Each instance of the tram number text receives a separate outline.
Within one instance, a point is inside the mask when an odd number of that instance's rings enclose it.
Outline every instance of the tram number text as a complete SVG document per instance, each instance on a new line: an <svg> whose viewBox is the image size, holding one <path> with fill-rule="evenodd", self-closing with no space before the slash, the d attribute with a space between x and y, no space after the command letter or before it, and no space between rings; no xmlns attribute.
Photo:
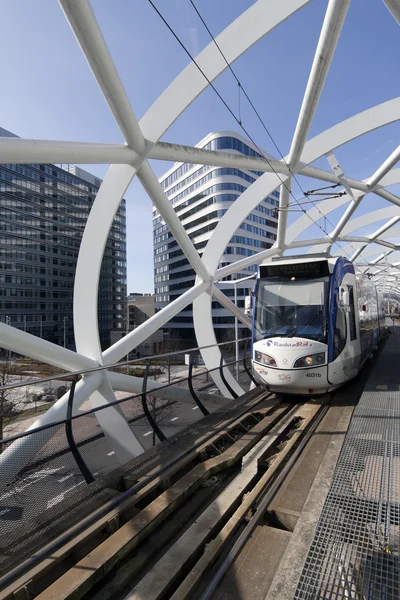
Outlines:
<svg viewBox="0 0 400 600"><path fill-rule="evenodd" d="M310 372L306 374L306 377L310 377L314 378L316 377L321 378L321 374L319 373L312 373Z"/></svg>

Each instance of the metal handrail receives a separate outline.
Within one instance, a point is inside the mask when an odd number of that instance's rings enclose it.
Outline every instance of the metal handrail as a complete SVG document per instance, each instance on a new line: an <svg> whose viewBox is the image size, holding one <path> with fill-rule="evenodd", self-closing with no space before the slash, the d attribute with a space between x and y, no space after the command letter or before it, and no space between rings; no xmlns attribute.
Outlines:
<svg viewBox="0 0 400 600"><path fill-rule="evenodd" d="M155 358L159 359L161 358L178 355L211 348L218 347L234 343L235 341L239 342L251 339L250 337L246 337L226 342L180 350L171 352L143 357L139 359L135 359L116 363L112 363L105 365L99 365L95 367L74 371L60 373L55 375L40 379L41 380L35 379L29 380L23 383L17 383L4 386L0 386L0 391L2 391L33 385L40 383L44 383L69 377L84 375L113 368L120 368L129 365L142 363L146 359L151 360Z"/></svg>
<svg viewBox="0 0 400 600"><path fill-rule="evenodd" d="M77 381L77 377L75 377L72 383L70 390L67 408L67 416L65 422L65 428L67 441L72 454L79 469L87 484L94 482L95 479L85 462L78 448L74 438L72 426L72 416L73 400Z"/></svg>
<svg viewBox="0 0 400 600"><path fill-rule="evenodd" d="M150 365L150 359L147 362L145 373L143 378L142 395L141 393L142 401L142 405L144 413L148 420L151 427L161 442L167 439L163 432L162 432L150 411L147 402L147 382Z"/></svg>
<svg viewBox="0 0 400 600"><path fill-rule="evenodd" d="M145 476L137 483L117 497L111 500L98 509L94 510L91 514L59 536L52 542L44 548L37 551L28 559L0 578L0 588L4 588L4 586L14 580L20 575L35 565L44 558L51 555L75 536L89 527L108 512L119 505L128 498L137 493L162 474L203 445L219 433L225 430L231 424L249 411L250 406L248 404L244 409L224 423L207 434L207 435L156 470ZM251 405L251 409L265 399L271 397L271 393L266 392L260 399L256 399Z"/></svg>
<svg viewBox="0 0 400 600"><path fill-rule="evenodd" d="M231 395L232 395L234 399L238 399L238 395L229 384L226 379L225 376L223 368L228 365L224 364L224 360L222 354L221 355L219 369L220 374L222 381L228 390Z"/></svg>
<svg viewBox="0 0 400 600"><path fill-rule="evenodd" d="M193 363L190 359L189 363L188 378L188 384L189 390L194 400L201 411L206 417L209 413L210 414L208 410L204 405L197 395L194 389L192 381L193 375L192 376L193 367Z"/></svg>
<svg viewBox="0 0 400 600"><path fill-rule="evenodd" d="M67 419L61 419L61 420L46 424L9 437L0 439L0 444L7 444L27 436L35 434L53 427L57 427L65 425ZM71 421L96 413L98 411L112 407L133 399L141 397L143 392L140 392L99 406L83 411L71 416ZM154 396L159 391L169 387L173 387L174 385L188 381L188 377L184 377L176 380L172 383L168 383L153 390L149 390L147 393L153 393ZM242 359L239 361L233 361L225 363L225 367L235 364L242 361ZM220 369L219 365L213 369L206 371L206 373L211 373ZM203 372L193 375L192 378L198 377L204 374L204 370Z"/></svg>

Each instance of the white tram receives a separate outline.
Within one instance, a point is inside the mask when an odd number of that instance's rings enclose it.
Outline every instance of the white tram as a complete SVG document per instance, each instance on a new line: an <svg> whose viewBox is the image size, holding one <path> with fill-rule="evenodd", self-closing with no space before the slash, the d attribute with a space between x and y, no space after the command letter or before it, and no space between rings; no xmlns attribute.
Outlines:
<svg viewBox="0 0 400 600"><path fill-rule="evenodd" d="M385 323L384 304L383 299L367 276L356 275L353 263L342 257L333 258L325 254L274 259L259 266L253 301L253 373L258 382L272 391L295 394L322 394L334 389L357 375L359 371L378 345Z"/></svg>

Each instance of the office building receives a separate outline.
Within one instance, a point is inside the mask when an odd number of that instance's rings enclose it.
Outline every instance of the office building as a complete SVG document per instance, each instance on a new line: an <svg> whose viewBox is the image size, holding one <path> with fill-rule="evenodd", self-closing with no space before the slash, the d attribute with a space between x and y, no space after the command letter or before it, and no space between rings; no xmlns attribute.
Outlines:
<svg viewBox="0 0 400 600"><path fill-rule="evenodd" d="M182 163L177 163L159 179L174 209L177 213L200 255L205 247L219 221L237 198L263 173L258 171L247 171L242 169L213 167ZM196 275L156 209L153 210L154 262L154 274L156 309L161 309L192 286ZM245 220L230 241L218 267L227 265L246 256L250 256L270 247L276 240L279 194L276 190L265 198ZM253 144L237 133L226 131L208 134L196 147L214 150L221 150L257 157L262 157ZM191 304L164 327L179 332L181 338L194 343L192 308ZM220 340L225 339L228 330L232 332L234 317L215 300L212 305L214 327ZM244 308L244 299L248 292L248 287L238 285L237 294L239 308ZM257 266L253 265L234 277L245 277L256 271ZM234 288L222 290L233 300Z"/></svg>
<svg viewBox="0 0 400 600"><path fill-rule="evenodd" d="M81 238L91 206L101 184L101 180L80 168L71 165L33 164L2 164L0 168L0 250L2 259L0 263L0 320L20 329L60 345L74 348L73 320L72 316L74 276ZM113 333L125 332L126 264L126 209L123 201L114 220L104 254L99 289L99 328L101 344L104 349L110 345ZM18 137L13 134L0 128L0 136Z"/></svg>
<svg viewBox="0 0 400 600"><path fill-rule="evenodd" d="M154 295L145 293L132 293L127 296L126 302L127 314L126 318L127 326L127 330L131 331L144 323L155 314L155 299ZM152 355L166 351L164 345L163 331L159 330L150 335L146 340L133 350L131 354L131 358L135 358L135 353L139 352L140 357Z"/></svg>

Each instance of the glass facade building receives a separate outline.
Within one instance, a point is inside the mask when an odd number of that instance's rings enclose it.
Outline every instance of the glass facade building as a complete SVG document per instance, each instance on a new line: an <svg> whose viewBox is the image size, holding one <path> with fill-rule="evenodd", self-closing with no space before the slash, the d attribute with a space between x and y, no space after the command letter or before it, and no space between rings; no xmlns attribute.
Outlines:
<svg viewBox="0 0 400 600"><path fill-rule="evenodd" d="M172 205L182 222L200 255L206 245L219 221L243 191L263 173L259 171L249 171L233 168L225 168L177 163L159 180ZM161 309L193 285L195 278L195 273L156 209L153 209L154 273L156 309ZM244 221L231 239L220 262L219 267L225 266L243 257L253 255L272 246L276 239L279 198L278 190L265 198ZM199 143L197 147L214 150L224 150L256 157L262 157L252 143L236 133L230 132L211 133ZM191 304L166 325L166 329L179 330L181 338L195 342ZM219 339L223 339L225 331L233 327L234 317L215 300L212 305L214 326ZM238 307L244 308L244 298L248 293L248 288L237 286ZM256 271L257 266L253 265L240 273L227 279L245 277ZM222 290L233 300L234 292L233 288Z"/></svg>
<svg viewBox="0 0 400 600"><path fill-rule="evenodd" d="M102 181L80 168L68 165L63 166L31 164L1 164L0 169L0 320L13 326L60 345L74 348L73 321L72 317L74 276L81 238L94 199ZM114 220L104 254L99 290L99 328L102 348L110 345L112 334L125 332L126 265L126 209L123 201ZM15 136L0 127L0 136Z"/></svg>

